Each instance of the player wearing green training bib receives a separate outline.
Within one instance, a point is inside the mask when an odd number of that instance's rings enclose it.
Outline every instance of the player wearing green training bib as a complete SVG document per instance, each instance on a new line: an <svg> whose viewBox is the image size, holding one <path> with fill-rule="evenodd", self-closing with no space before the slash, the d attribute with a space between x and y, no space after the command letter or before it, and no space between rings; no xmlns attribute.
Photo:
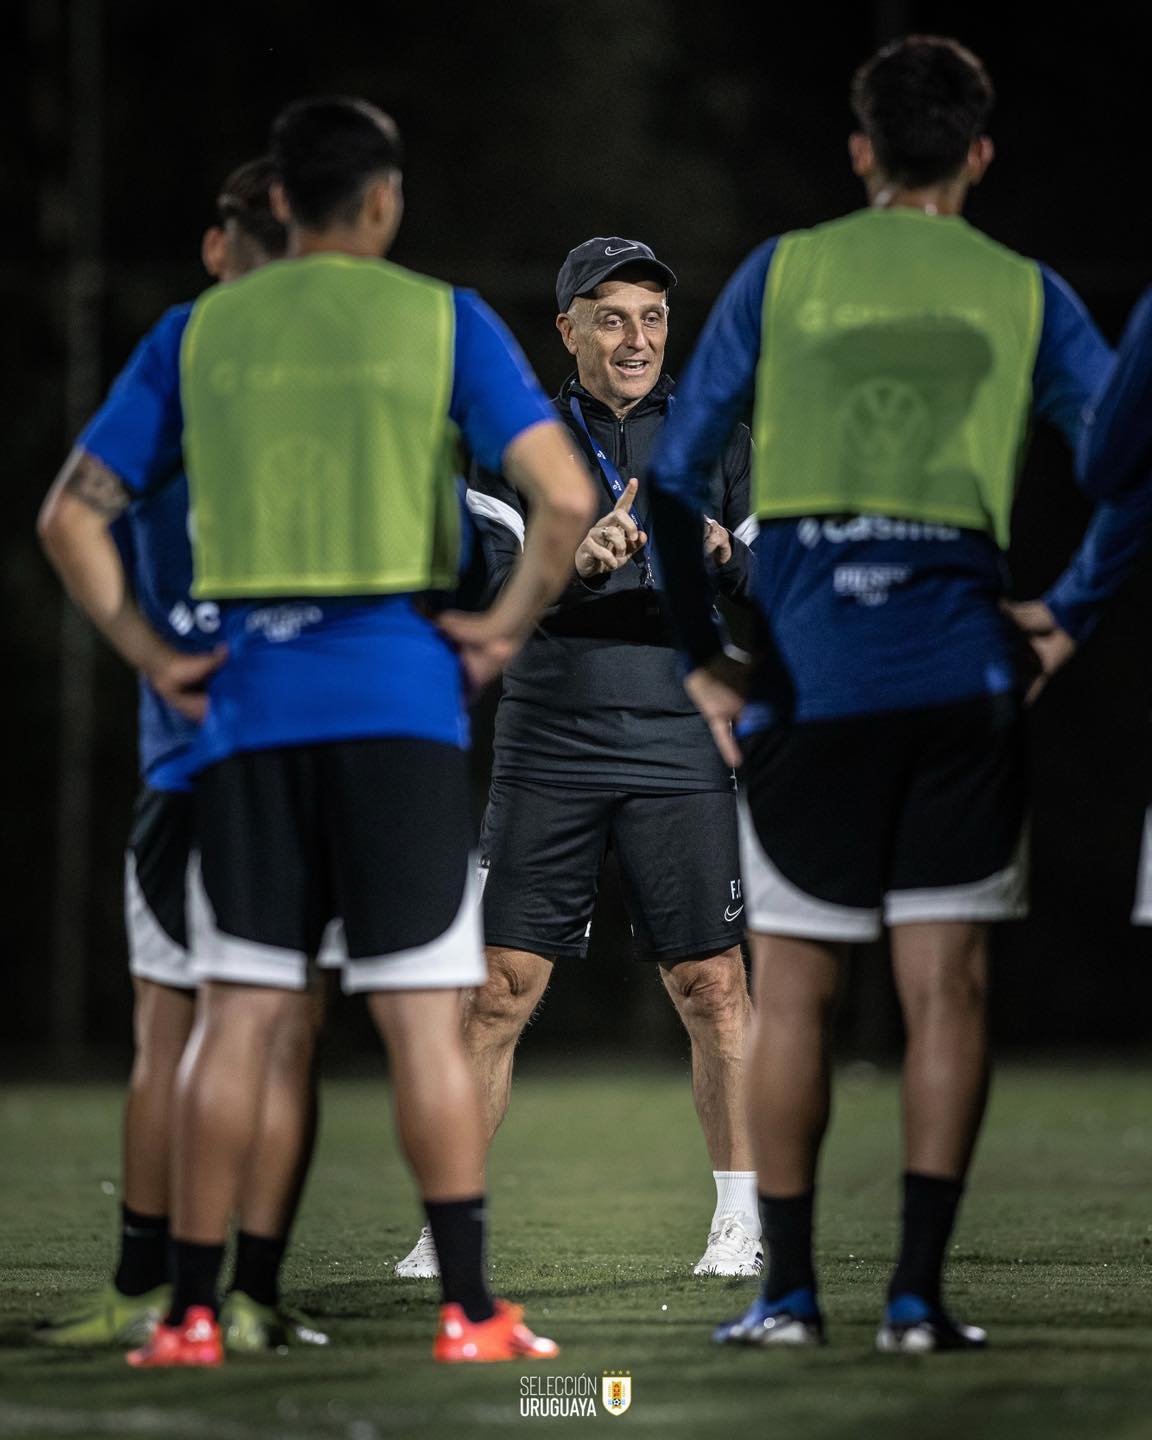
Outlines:
<svg viewBox="0 0 1152 1440"><path fill-rule="evenodd" d="M885 1352L982 1348L984 1331L953 1321L942 1304L942 1271L983 1111L987 1080L987 926L1024 913L1027 775L1003 556L1023 439L1033 410L1077 439L1083 409L1108 371L1109 352L1082 306L1057 276L974 230L961 215L968 187L981 179L993 156L984 128L993 94L981 62L953 41L915 36L882 50L855 77L852 161L871 202L862 212L758 246L727 284L690 362L652 469L654 532L670 578L667 592L694 670L687 682L725 754L742 761L741 866L756 976L757 1029L747 1075L768 1267L761 1296L746 1314L716 1330L720 1344L810 1344L824 1339L812 1249L816 1170L830 1106L828 1033L848 948L887 930L905 1026L903 1232L877 1343ZM753 409L755 512L759 519L757 597L768 640L751 673L721 653L694 542L707 467L746 403ZM739 756L728 723L739 717Z"/></svg>

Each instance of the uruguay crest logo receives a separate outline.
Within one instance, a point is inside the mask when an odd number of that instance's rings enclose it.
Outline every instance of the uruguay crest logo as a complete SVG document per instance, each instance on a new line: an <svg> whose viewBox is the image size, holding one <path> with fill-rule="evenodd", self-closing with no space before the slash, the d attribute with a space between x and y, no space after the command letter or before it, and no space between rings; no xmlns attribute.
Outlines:
<svg viewBox="0 0 1152 1440"><path fill-rule="evenodd" d="M610 1416L618 1417L627 1411L631 1403L631 1381L630 1372L603 1372L601 1393L603 1407Z"/></svg>

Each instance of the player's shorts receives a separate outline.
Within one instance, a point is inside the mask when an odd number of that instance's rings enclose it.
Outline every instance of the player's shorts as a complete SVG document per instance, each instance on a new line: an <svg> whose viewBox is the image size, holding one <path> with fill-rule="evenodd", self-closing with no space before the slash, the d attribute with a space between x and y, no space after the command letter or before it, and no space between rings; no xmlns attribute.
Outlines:
<svg viewBox="0 0 1152 1440"><path fill-rule="evenodd" d="M185 903L186 874L193 843L194 801L190 793L155 790L144 784L137 797L125 866L125 916L131 975L168 986L191 989L195 986L188 949Z"/></svg>
<svg viewBox="0 0 1152 1440"><path fill-rule="evenodd" d="M493 781L480 841L485 942L489 945L521 950L550 958L579 958L585 954L601 868L609 845L614 848L638 957L665 963L719 953L740 942L744 933L734 792L650 793L578 788L505 777Z"/></svg>
<svg viewBox="0 0 1152 1440"><path fill-rule="evenodd" d="M211 980L295 990L306 989L332 922L339 916L346 948L342 988L349 993L475 986L485 979L474 856L470 852L470 802L467 755L454 747L426 740L389 738L337 742L242 753L210 767L197 779L198 850L189 873L189 926L196 982Z"/></svg>
<svg viewBox="0 0 1152 1440"><path fill-rule="evenodd" d="M749 931L832 941L875 940L883 926L928 921L993 922L1025 915L1027 778L1022 723L1016 697L1005 695L922 709L776 727L742 741L741 854Z"/></svg>
<svg viewBox="0 0 1152 1440"><path fill-rule="evenodd" d="M1152 926L1152 806L1145 813L1137 875L1136 898L1131 918L1133 924L1144 926Z"/></svg>

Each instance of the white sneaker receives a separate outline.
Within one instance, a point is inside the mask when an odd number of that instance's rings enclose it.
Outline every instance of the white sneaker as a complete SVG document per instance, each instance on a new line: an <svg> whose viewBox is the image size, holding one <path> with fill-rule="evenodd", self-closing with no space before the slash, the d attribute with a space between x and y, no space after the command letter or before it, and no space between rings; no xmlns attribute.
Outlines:
<svg viewBox="0 0 1152 1440"><path fill-rule="evenodd" d="M760 1274L763 1263L763 1247L760 1239L749 1232L744 1222L747 1217L734 1213L721 1216L715 1228L709 1233L707 1247L704 1254L694 1268L693 1275L754 1276Z"/></svg>
<svg viewBox="0 0 1152 1440"><path fill-rule="evenodd" d="M409 1254L397 1263L394 1268L394 1273L397 1277L425 1279L437 1278L440 1274L437 1254L429 1226L425 1225L421 1230L416 1244Z"/></svg>

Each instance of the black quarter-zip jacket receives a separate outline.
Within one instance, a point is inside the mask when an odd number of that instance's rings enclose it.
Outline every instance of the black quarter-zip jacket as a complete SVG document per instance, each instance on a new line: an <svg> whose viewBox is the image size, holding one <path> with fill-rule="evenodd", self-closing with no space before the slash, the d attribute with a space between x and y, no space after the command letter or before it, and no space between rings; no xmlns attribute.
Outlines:
<svg viewBox="0 0 1152 1440"><path fill-rule="evenodd" d="M646 792L728 789L732 782L705 724L683 690L681 668L658 592L646 581L645 567L630 561L618 570L586 582L575 575L505 674L496 722L493 773L571 786ZM615 464L623 482L636 475L640 483L634 507L643 528L651 535L645 473L675 386L666 375L621 421L571 377L555 400L557 411L599 484L604 515L616 500L569 405L575 394L593 439ZM492 602L521 551L527 503L505 478L474 466L469 481L468 506L480 540L484 570L481 603ZM710 515L733 533L731 562L712 568L717 593L736 606L749 604L753 584L751 551L734 532L748 533L750 436L741 425L714 472Z"/></svg>

